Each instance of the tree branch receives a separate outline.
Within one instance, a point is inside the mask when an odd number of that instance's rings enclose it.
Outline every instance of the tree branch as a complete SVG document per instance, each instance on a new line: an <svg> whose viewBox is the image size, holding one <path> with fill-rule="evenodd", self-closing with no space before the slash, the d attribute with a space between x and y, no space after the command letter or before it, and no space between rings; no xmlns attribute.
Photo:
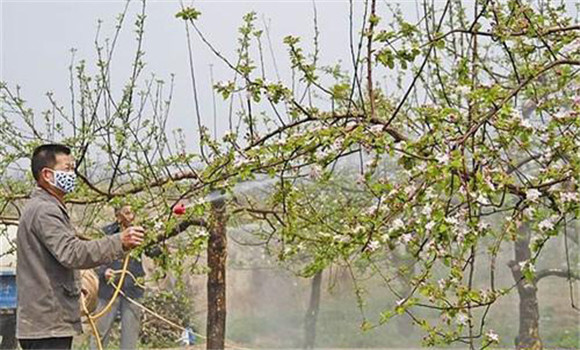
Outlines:
<svg viewBox="0 0 580 350"><path fill-rule="evenodd" d="M563 270L561 269L546 269L536 272L536 282L537 282L546 277L557 277L569 279L580 280L580 274L576 272Z"/></svg>
<svg viewBox="0 0 580 350"><path fill-rule="evenodd" d="M458 144L462 144L472 135L484 124L490 119L496 115L504 105L514 97L525 87L530 83L541 76L548 71L558 66L563 65L569 65L580 66L580 60L559 60L551 63L541 69L535 74L531 76L520 84L509 93L504 99L499 102L491 112L474 125L459 139Z"/></svg>
<svg viewBox="0 0 580 350"><path fill-rule="evenodd" d="M187 219L182 221L168 233L159 234L154 240L144 245L143 244L143 249L150 248L182 233L188 228L192 226L208 227L208 223L205 220L197 218Z"/></svg>
<svg viewBox="0 0 580 350"><path fill-rule="evenodd" d="M458 33L464 34L468 34L480 36L484 36L493 38L497 37L497 33L472 30L469 29L457 28L443 34L434 38L421 46L422 48L431 45L433 45L437 42L451 35ZM549 35L556 33L566 32L569 31L580 30L580 25L573 25L566 27L554 27L548 28L543 31L536 31L534 37L538 36ZM508 33L505 37L517 37L524 36L530 34L530 31L523 31L521 32Z"/></svg>

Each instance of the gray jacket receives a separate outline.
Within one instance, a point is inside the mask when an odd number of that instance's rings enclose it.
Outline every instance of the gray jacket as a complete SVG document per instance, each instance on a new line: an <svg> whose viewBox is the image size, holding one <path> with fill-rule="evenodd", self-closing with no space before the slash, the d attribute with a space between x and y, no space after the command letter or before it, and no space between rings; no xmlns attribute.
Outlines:
<svg viewBox="0 0 580 350"><path fill-rule="evenodd" d="M123 257L124 253L119 234L92 241L84 241L76 237L66 207L56 198L41 188L35 188L20 217L17 235L17 277L18 297L17 320L17 337L21 339L34 339L52 337L66 337L82 333L80 305L80 283L79 272L74 270L93 268Z"/></svg>

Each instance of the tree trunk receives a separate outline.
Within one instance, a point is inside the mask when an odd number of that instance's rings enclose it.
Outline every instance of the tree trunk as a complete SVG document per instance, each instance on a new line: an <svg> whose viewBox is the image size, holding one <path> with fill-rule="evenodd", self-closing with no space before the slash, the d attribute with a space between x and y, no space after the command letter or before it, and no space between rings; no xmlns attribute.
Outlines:
<svg viewBox="0 0 580 350"><path fill-rule="evenodd" d="M537 287L535 282L526 280L523 276L521 269L520 263L529 260L531 256L531 252L529 246L530 239L529 238L530 233L528 225L524 225L520 231L520 235L514 244L515 260L509 263L514 279L517 283L517 289L519 297L519 331L516 340L516 349L520 350L539 350L543 348L539 333L539 311L537 295Z"/></svg>
<svg viewBox="0 0 580 350"><path fill-rule="evenodd" d="M225 341L226 319L226 270L227 248L225 203L223 199L219 199L212 202L211 220L207 253L207 261L209 270L207 284L207 330L206 328L207 339L206 350L224 349Z"/></svg>
<svg viewBox="0 0 580 350"><path fill-rule="evenodd" d="M317 319L319 311L320 305L321 286L322 278L323 271L321 270L313 277L311 287L310 303L305 317L305 330L304 349L313 349L315 344Z"/></svg>

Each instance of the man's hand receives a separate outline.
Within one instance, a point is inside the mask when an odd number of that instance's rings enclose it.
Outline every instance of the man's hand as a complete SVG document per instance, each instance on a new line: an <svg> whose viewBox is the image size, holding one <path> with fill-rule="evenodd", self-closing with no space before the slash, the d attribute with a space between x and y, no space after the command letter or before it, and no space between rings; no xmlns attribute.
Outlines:
<svg viewBox="0 0 580 350"><path fill-rule="evenodd" d="M107 268L104 274L104 276L107 281L111 279L114 275L114 271L112 269L108 268L108 270Z"/></svg>
<svg viewBox="0 0 580 350"><path fill-rule="evenodd" d="M130 227L126 229L121 232L121 240L124 250L130 250L138 246L143 242L144 236L144 231L143 227L137 226L133 226L135 227Z"/></svg>

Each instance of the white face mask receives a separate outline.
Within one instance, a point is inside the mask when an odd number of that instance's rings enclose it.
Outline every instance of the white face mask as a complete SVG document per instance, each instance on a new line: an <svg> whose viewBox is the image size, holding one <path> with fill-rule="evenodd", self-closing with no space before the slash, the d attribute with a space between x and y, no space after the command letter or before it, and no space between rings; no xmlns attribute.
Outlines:
<svg viewBox="0 0 580 350"><path fill-rule="evenodd" d="M54 182L50 184L66 193L70 193L73 192L76 186L76 173L73 171L51 170L54 175Z"/></svg>

